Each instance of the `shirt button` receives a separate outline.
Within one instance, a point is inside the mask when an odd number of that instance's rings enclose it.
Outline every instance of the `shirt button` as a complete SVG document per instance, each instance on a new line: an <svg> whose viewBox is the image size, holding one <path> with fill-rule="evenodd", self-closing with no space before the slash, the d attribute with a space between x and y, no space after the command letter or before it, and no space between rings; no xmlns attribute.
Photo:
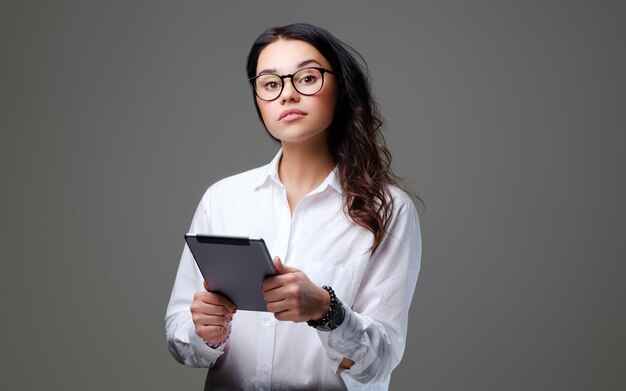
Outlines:
<svg viewBox="0 0 626 391"><path fill-rule="evenodd" d="M261 369L263 372L267 372L269 370L269 366L267 364L263 364L261 367Z"/></svg>

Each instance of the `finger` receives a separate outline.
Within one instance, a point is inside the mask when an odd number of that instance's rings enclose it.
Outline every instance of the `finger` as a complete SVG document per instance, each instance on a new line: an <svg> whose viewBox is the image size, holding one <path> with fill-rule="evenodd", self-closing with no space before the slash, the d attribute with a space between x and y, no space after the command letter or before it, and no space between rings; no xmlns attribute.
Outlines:
<svg viewBox="0 0 626 391"><path fill-rule="evenodd" d="M227 332L227 328L223 326L200 326L196 328L196 334L206 341L212 342L223 339L224 334Z"/></svg>
<svg viewBox="0 0 626 391"><path fill-rule="evenodd" d="M199 296L203 303L212 305L221 306L229 313L234 313L237 307L228 299L222 295L217 293L209 292L200 292Z"/></svg>
<svg viewBox="0 0 626 391"><path fill-rule="evenodd" d="M284 267L279 257L277 256L276 255L273 259L273 262L275 267L278 274L284 274L287 272Z"/></svg>
<svg viewBox="0 0 626 391"><path fill-rule="evenodd" d="M279 286L279 287L268 290L264 292L263 293L264 300L269 303L278 301L282 300L286 298L287 289L284 288L284 286Z"/></svg>
<svg viewBox="0 0 626 391"><path fill-rule="evenodd" d="M233 313L236 312L236 307L234 303L222 294L217 294L216 292L216 304L222 305L229 313Z"/></svg>
<svg viewBox="0 0 626 391"><path fill-rule="evenodd" d="M222 297L218 294L211 292L205 292L201 291L196 294L196 295L200 301L207 304L218 305L222 306L222 301L223 301Z"/></svg>
<svg viewBox="0 0 626 391"><path fill-rule="evenodd" d="M233 302L229 300L223 296L218 294L215 295L221 296L224 300L219 300L219 304L223 305L227 308L229 312L234 313L236 312L236 307ZM207 292L211 292L206 281L207 280L203 280L203 284L205 289Z"/></svg>
<svg viewBox="0 0 626 391"><path fill-rule="evenodd" d="M276 314L277 313L287 311L289 310L289 303L285 300L281 300L279 301L271 302L266 305L266 308L268 312Z"/></svg>
<svg viewBox="0 0 626 391"><path fill-rule="evenodd" d="M282 286L287 282L283 275L273 275L275 276L271 276L264 279L261 286L262 291L265 292L278 288Z"/></svg>
<svg viewBox="0 0 626 391"><path fill-rule="evenodd" d="M232 312L229 312L227 308L221 305L210 305L206 307L205 307L202 313L204 313L208 315L212 315L224 317L228 316L232 314Z"/></svg>
<svg viewBox="0 0 626 391"><path fill-rule="evenodd" d="M193 315L194 324L202 326L227 326L231 321L229 317L214 315L199 314Z"/></svg>
<svg viewBox="0 0 626 391"><path fill-rule="evenodd" d="M287 266L282 263L281 259L277 256L276 255L273 259L274 264L279 275L284 274L286 274L291 272L295 272L299 271L299 269L292 267Z"/></svg>
<svg viewBox="0 0 626 391"><path fill-rule="evenodd" d="M204 292L204 294L197 294L196 297L192 303L191 308L191 312L204 313L210 315L220 315L224 316L232 314L236 311L228 309L229 308L213 299L205 297L206 295L210 295L210 293Z"/></svg>
<svg viewBox="0 0 626 391"><path fill-rule="evenodd" d="M292 319L291 318L291 314L289 310L286 310L275 313L274 312L274 317L278 320L283 321L294 320Z"/></svg>
<svg viewBox="0 0 626 391"><path fill-rule="evenodd" d="M280 275L276 275L265 279L262 284L262 291L265 293L274 290L290 286L294 284L298 284L297 278L296 278L295 274L291 273Z"/></svg>
<svg viewBox="0 0 626 391"><path fill-rule="evenodd" d="M202 315L211 316L220 316L225 317L231 314L222 306L212 304L208 304L200 302L196 303L193 303L190 309L191 313L198 316L204 316Z"/></svg>

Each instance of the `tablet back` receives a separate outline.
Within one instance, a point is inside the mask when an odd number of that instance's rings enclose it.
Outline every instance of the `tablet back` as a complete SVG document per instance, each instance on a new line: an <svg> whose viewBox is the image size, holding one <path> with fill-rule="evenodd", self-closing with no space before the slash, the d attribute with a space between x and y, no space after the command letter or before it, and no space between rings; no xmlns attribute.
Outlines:
<svg viewBox="0 0 626 391"><path fill-rule="evenodd" d="M263 279L267 276L277 274L268 250L263 239L242 237L207 235L202 234L186 234L185 239L208 286L211 291L221 293L231 300L240 310L266 311L266 303L263 298L261 286Z"/></svg>

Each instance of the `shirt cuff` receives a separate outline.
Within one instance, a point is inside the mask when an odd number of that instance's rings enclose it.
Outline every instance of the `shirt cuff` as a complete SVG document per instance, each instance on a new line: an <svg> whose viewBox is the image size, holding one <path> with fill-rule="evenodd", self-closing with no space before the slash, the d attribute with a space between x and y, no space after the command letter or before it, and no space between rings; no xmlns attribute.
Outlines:
<svg viewBox="0 0 626 391"><path fill-rule="evenodd" d="M205 341L196 334L195 329L193 322L190 322L188 328L187 335L188 333L189 342L194 352L205 359L210 362L211 367L216 361L224 352L225 344L217 348L212 348L206 345Z"/></svg>
<svg viewBox="0 0 626 391"><path fill-rule="evenodd" d="M371 322L366 318L360 316L344 303L343 305L345 314L343 323L335 329L330 331L321 331L317 330L318 335L322 343L325 348L333 370L337 373L341 372L340 364L344 357L356 361L352 368L358 369L358 364L363 363L361 359L365 357L369 339L365 331Z"/></svg>

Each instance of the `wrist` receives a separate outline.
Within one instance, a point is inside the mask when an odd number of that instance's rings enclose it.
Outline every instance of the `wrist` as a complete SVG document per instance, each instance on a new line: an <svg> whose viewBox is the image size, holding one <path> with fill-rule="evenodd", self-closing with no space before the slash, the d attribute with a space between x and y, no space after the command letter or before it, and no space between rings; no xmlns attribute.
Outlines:
<svg viewBox="0 0 626 391"><path fill-rule="evenodd" d="M306 322L309 326L315 328L320 331L329 331L333 330L342 324L345 316L345 312L343 308L343 304L337 298L332 288L325 285L322 288L327 291L330 299L330 304L327 311L325 313L320 319L312 319Z"/></svg>
<svg viewBox="0 0 626 391"><path fill-rule="evenodd" d="M319 295L321 304L318 308L316 313L314 313L311 319L319 321L323 318L325 314L329 311L331 304L331 297L329 292L325 288L318 287L319 291Z"/></svg>
<svg viewBox="0 0 626 391"><path fill-rule="evenodd" d="M222 341L218 342L211 342L204 340L203 340L207 346L211 348L216 349L226 344L226 343L229 339L231 334L232 327L230 324L228 327L228 331L225 338Z"/></svg>

